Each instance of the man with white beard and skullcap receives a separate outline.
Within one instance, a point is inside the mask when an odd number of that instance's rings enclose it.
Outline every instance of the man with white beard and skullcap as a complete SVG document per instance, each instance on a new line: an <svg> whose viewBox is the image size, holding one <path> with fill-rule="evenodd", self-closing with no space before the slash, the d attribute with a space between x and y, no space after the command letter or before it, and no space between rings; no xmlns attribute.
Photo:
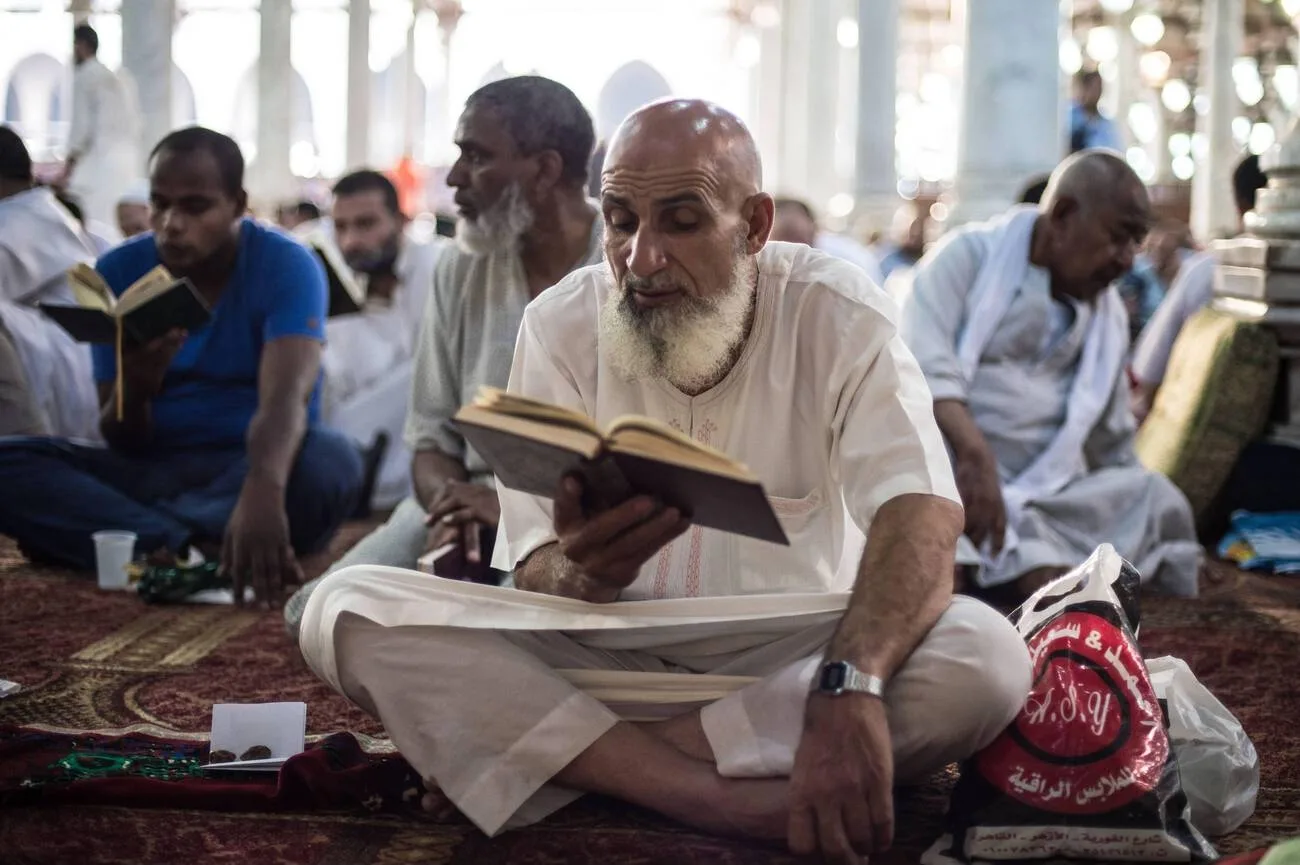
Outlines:
<svg viewBox="0 0 1300 865"><path fill-rule="evenodd" d="M304 657L324 680L379 718L406 759L487 834L535 822L587 791L613 796L710 832L786 841L795 852L854 862L888 847L894 830L893 785L922 778L988 744L1017 713L1028 691L1031 670L1025 645L1005 618L973 598L952 596L953 553L964 522L958 494L922 371L901 341L893 303L859 268L801 245L768 242L774 215L753 139L739 119L708 102L669 100L634 112L613 138L601 177L606 263L577 270L532 302L524 314L508 390L584 413L603 425L624 414L647 415L743 462L760 478L791 543L786 547L692 526L684 513L641 495L609 509L584 508L580 481L566 477L552 500L503 489L495 565L514 571L515 588L475 585L394 569L354 566L326 578L307 604L298 638Z"/></svg>
<svg viewBox="0 0 1300 865"><path fill-rule="evenodd" d="M490 83L469 96L454 136L460 153L447 178L459 210L455 236L457 248L444 251L437 264L416 350L412 395L403 439L411 452L414 495L402 500L386 523L367 536L329 570L360 564L413 568L424 553L453 544L460 547L460 559L479 574L485 573L500 510L491 471L450 425L451 417L485 385L505 387L521 318L526 304L574 269L601 260L601 223L595 204L586 197L587 169L595 139L592 120L576 96L565 86L540 76L521 76ZM285 607L286 622L292 635L316 580L302 588Z"/></svg>

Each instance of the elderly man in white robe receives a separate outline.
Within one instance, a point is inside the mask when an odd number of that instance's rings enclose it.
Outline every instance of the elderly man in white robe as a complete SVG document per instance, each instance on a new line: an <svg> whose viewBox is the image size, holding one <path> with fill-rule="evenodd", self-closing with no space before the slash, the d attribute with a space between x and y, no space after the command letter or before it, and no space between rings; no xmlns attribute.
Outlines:
<svg viewBox="0 0 1300 865"><path fill-rule="evenodd" d="M1107 151L1085 151L1066 160L1054 171L1040 206L1020 206L992 223L968 226L950 235L919 264L902 315L903 335L925 374L934 398L934 413L950 450L965 509L965 533L957 556L981 589L1024 596L1084 560L1097 545L1107 541L1140 569L1144 580L1177 595L1196 595L1200 556L1189 504L1169 479L1144 469L1136 458L1124 363L1128 345L1127 318L1112 281L1128 270L1150 222L1146 188L1121 158Z"/></svg>
<svg viewBox="0 0 1300 865"><path fill-rule="evenodd" d="M93 264L97 255L94 244L68 210L61 205L51 190L34 186L30 156L20 137L9 127L0 127L0 435L49 435L98 440L98 405L89 346L78 343L36 307L38 303L71 304L75 302L65 272L77 263Z"/></svg>
<svg viewBox="0 0 1300 865"><path fill-rule="evenodd" d="M417 343L404 440L411 453L412 494L401 501L386 522L351 548L329 571L356 565L385 565L413 569L433 551L443 551L435 570L459 574L462 578L498 582L500 577L491 567L491 550L500 514L492 471L451 425L452 416L484 386L505 387L509 379L511 355L527 303L575 269L601 260L602 220L585 193L587 168L594 140L593 121L577 96L563 84L538 76L518 76L489 83L470 95L454 136L461 153L446 177L457 201L456 246L439 256ZM304 585L285 605L286 629L296 638L302 612L320 578Z"/></svg>
<svg viewBox="0 0 1300 865"><path fill-rule="evenodd" d="M324 376L324 417L327 424L348 436L364 448L372 445L380 433L387 441L369 504L375 508L391 508L410 493L410 453L401 441L412 384L413 359L426 301L432 289L434 266L447 241L438 239L424 243L407 236L396 187L381 173L364 169L344 176L334 185L332 215L334 241L350 269L365 279L366 301L360 313L332 318L327 324L327 343L321 359Z"/></svg>
<svg viewBox="0 0 1300 865"><path fill-rule="evenodd" d="M603 424L627 412L651 416L748 464L763 481L792 544L784 547L691 526L683 512L641 496L599 513L584 509L580 482L568 477L551 501L503 489L497 565L514 569L516 589L458 583L393 569L351 568L327 577L306 606L300 639L304 657L325 680L379 717L407 759L489 835L539 819L586 791L614 796L711 832L786 841L796 851L847 861L888 848L893 830L893 782L917 779L984 746L1017 714L1030 681L1026 649L1007 621L979 601L951 596L951 574L962 511L923 377L897 332L892 304L860 269L803 246L767 242L774 215L752 137L737 118L709 103L670 100L634 112L613 138L602 175L606 263L581 269L539 296L524 313L509 389L587 413ZM836 567L851 548L854 567Z"/></svg>

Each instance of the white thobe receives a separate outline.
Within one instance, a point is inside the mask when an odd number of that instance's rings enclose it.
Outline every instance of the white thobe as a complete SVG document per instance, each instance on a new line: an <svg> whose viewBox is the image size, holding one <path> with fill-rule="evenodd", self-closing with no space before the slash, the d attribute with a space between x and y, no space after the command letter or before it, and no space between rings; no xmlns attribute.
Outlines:
<svg viewBox="0 0 1300 865"><path fill-rule="evenodd" d="M90 58L77 66L73 75L72 119L67 152L77 159L69 184L69 191L77 198L86 218L110 225L115 224L117 203L143 171L143 162L138 151L138 112L125 83L96 58Z"/></svg>
<svg viewBox="0 0 1300 865"><path fill-rule="evenodd" d="M850 237L820 230L815 236L813 247L843 260L851 262L861 268L876 286L883 285L884 277L878 258L871 248L855 241Z"/></svg>
<svg viewBox="0 0 1300 865"><path fill-rule="evenodd" d="M1131 367L1134 376L1141 384L1156 387L1163 382L1174 345L1182 328L1190 317L1210 303L1214 295L1217 259L1212 252L1200 252L1183 261L1168 292L1141 333L1134 348Z"/></svg>
<svg viewBox="0 0 1300 865"><path fill-rule="evenodd" d="M902 315L902 332L921 365L935 399L964 401L993 452L1004 489L1052 443L1065 420L1071 388L1081 360L1093 313L1092 306L1052 299L1049 271L1031 264L969 382L963 374L957 347L967 316L967 299L989 257L993 230L976 224L949 235L918 264ZM1195 595L1200 554L1189 504L1181 492L1165 477L1141 467L1133 447L1135 425L1129 406L1126 376L1120 368L1101 418L1085 438L1083 458L1087 471L1054 494L1038 496L1027 503L1016 528L1017 544L992 567L981 568L977 581L986 586L1008 582L1039 567L1073 567L1086 559L1100 543L1110 543L1137 567L1144 578L1175 594ZM981 556L964 537L958 560L978 564Z"/></svg>
<svg viewBox="0 0 1300 865"><path fill-rule="evenodd" d="M37 303L75 304L65 271L77 263L93 264L97 256L93 242L49 190L40 187L0 200L0 320L9 334L23 366L30 395L47 432L54 435L94 440L98 438L98 401L92 373L90 348L77 342L37 308Z"/></svg>
<svg viewBox="0 0 1300 865"><path fill-rule="evenodd" d="M367 447L381 430L388 435L388 449L379 470L371 502L372 508L390 508L407 495L410 489L410 453L402 441L411 389L413 358L426 303L432 288L434 267L447 241L417 242L405 237L394 267L398 282L390 300L369 300L359 313L331 318L326 325L327 342L322 357L326 423Z"/></svg>
<svg viewBox="0 0 1300 865"><path fill-rule="evenodd" d="M808 685L847 600L852 574L839 567L843 552L866 532L879 506L904 493L957 496L922 374L897 334L891 302L859 269L803 246L770 243L761 255L754 323L739 358L722 383L692 398L661 381L626 383L601 360L600 309L609 301L612 279L604 264L579 270L529 304L521 326L509 389L585 412L603 424L626 412L648 414L746 463L763 482L792 544L784 547L695 527L649 562L618 604L602 605L508 589L459 583L390 568L351 567L325 578L306 606L299 639L305 657L323 679L380 717L406 758L488 834L539 819L579 795L546 783L623 717L656 717L698 707L720 773L729 776L788 776L799 739ZM1023 643L1003 617L976 601L956 600L890 684L888 699L898 776L911 779L962 757L991 740L1017 712L1028 689L1029 665ZM496 565L507 568L553 537L550 501L504 489Z"/></svg>

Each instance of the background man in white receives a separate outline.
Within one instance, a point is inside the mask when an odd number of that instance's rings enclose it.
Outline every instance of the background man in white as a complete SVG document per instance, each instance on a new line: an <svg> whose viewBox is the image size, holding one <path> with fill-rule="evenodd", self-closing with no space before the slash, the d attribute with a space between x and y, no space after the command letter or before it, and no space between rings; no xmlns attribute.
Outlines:
<svg viewBox="0 0 1300 865"><path fill-rule="evenodd" d="M583 268L540 296L524 313L510 389L588 413L602 424L627 411L648 414L745 461L764 482L793 542L788 548L692 527L680 512L640 496L605 512L585 512L578 482L565 480L554 502L504 490L497 566L516 566L517 592L357 566L326 578L307 606L300 635L304 656L327 681L379 715L406 757L488 833L538 819L586 790L616 796L710 831L776 839L841 861L887 848L893 831L892 782L923 775L990 742L1020 708L1029 683L1028 653L1008 622L978 601L951 598L952 552L962 524L957 495L920 371L896 334L891 303L858 268L802 246L767 243L773 216L752 137L738 119L710 103L677 101L648 106L630 117L610 144L602 190L607 265ZM759 679L702 708L654 725L627 722L555 671L575 667L633 676L650 671L688 684L702 672ZM889 683L875 694L807 695L824 656ZM846 574L836 569L851 528L870 537L859 567ZM654 612L671 607L677 625Z"/></svg>
<svg viewBox="0 0 1300 865"><path fill-rule="evenodd" d="M386 523L354 546L331 570L364 563L413 568L422 554L455 543L471 567L491 579L480 536L496 532L498 505L491 471L450 425L451 416L484 385L506 386L511 356L526 303L574 269L600 260L601 219L585 193L586 171L595 136L591 119L577 96L558 82L536 76L519 76L487 84L469 97L455 134L461 153L447 177L460 208L455 246L439 256L417 343L404 441L411 453L412 494L403 499ZM290 599L284 610L289 633L295 634L307 597L319 581L312 581Z"/></svg>
<svg viewBox="0 0 1300 865"><path fill-rule="evenodd" d="M1200 552L1187 499L1167 478L1147 470L1137 461L1124 361L1129 343L1127 315L1112 282L1129 269L1150 222L1147 191L1122 158L1107 151L1085 151L1067 159L1053 173L1040 206L1017 207L995 222L967 226L949 235L921 261L903 309L902 332L925 374L935 400L934 414L950 448L965 509L965 535L958 552L959 562L978 566L975 578L981 587L1006 586L1022 597L1084 560L1099 543L1108 542L1138 567L1144 579L1176 594L1195 595Z"/></svg>
<svg viewBox="0 0 1300 865"><path fill-rule="evenodd" d="M144 166L138 150L135 102L123 81L97 59L98 35L89 25L79 25L74 32L74 60L72 120L66 161L57 185L63 186L80 204L86 219L109 225L115 225L116 205L133 182L142 175Z"/></svg>
<svg viewBox="0 0 1300 865"><path fill-rule="evenodd" d="M400 209L398 193L391 181L380 173L366 169L348 174L335 183L332 215L334 240L350 269L364 278L366 297L362 311L329 319L326 326L327 343L322 355L325 422L367 448L380 431L389 439L370 503L374 508L391 508L410 492L410 453L401 441L411 390L415 350L426 301L432 289L435 264L447 241L439 238L424 242L405 235L406 219Z"/></svg>
<svg viewBox="0 0 1300 865"><path fill-rule="evenodd" d="M95 264L96 245L50 189L35 186L30 156L21 138L8 126L0 126L0 435L49 435L98 440L98 401L93 380L90 347L77 342L37 308L38 303L75 304L65 271L78 263Z"/></svg>

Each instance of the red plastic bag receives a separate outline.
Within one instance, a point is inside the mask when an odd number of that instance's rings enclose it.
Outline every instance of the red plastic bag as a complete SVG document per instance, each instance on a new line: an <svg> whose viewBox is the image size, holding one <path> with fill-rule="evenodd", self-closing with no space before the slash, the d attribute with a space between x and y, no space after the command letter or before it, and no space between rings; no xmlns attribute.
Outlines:
<svg viewBox="0 0 1300 865"><path fill-rule="evenodd" d="M1017 623L1030 651L1034 674L1032 689L1020 714L996 740L965 763L952 797L945 834L922 858L924 865L1002 861L1049 861L1066 860L1202 862L1215 858L1215 851L1189 823L1189 809L1166 728L1167 722L1136 643L1138 573L1108 545L1103 545L1078 569L1029 598Z"/></svg>

